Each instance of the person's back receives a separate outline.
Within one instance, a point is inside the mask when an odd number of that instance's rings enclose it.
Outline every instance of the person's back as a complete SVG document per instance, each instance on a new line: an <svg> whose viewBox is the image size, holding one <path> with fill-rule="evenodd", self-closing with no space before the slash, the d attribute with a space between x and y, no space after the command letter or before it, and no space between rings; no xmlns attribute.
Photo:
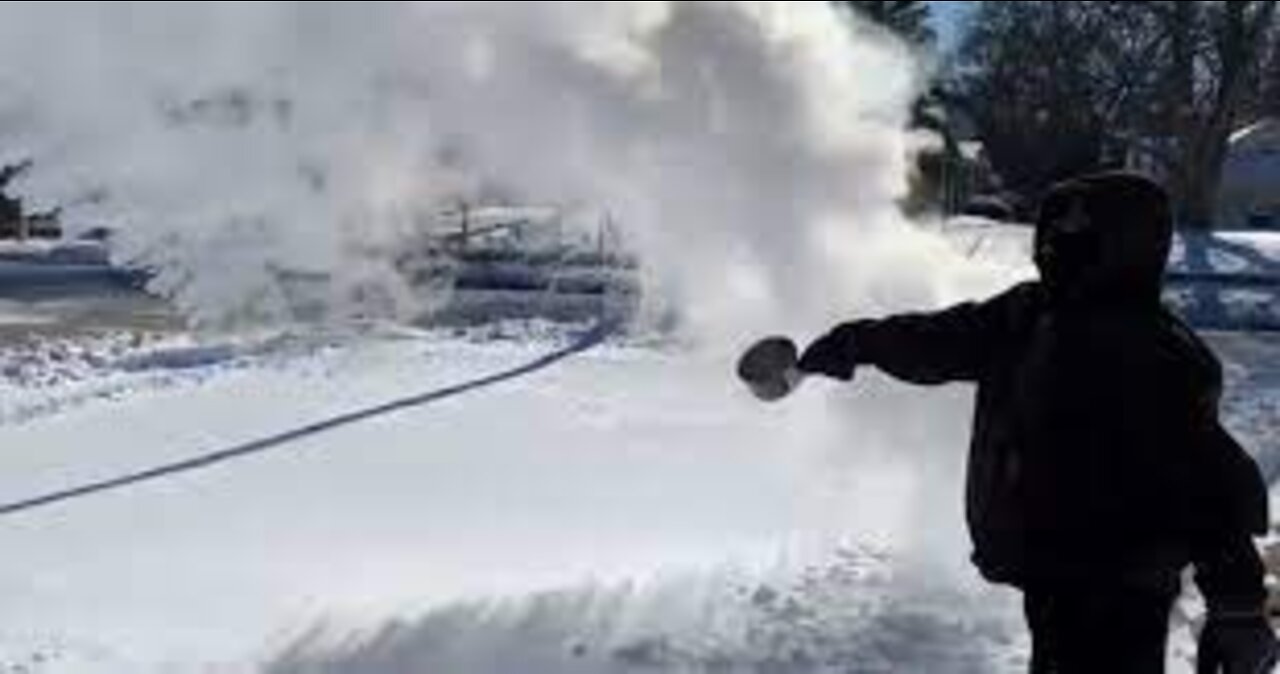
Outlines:
<svg viewBox="0 0 1280 674"><path fill-rule="evenodd" d="M1273 646L1262 615L1262 569L1249 535L1267 529L1266 493L1255 465L1219 426L1216 412L1222 372L1212 353L1160 304L1161 277L1171 238L1167 199L1150 181L1126 174L1100 174L1057 187L1042 205L1036 236L1036 262L1042 277L981 304L964 304L942 311L843 324L807 348L799 368L848 380L858 364L870 364L904 380L921 384L973 380L978 389L967 481L967 514L977 567L988 579L1024 589L1034 646L1033 672L1162 672L1168 616L1182 570L1190 561L1217 617L1241 618L1251 649L1229 649L1242 660L1266 661ZM1201 650L1214 651L1213 628Z"/></svg>

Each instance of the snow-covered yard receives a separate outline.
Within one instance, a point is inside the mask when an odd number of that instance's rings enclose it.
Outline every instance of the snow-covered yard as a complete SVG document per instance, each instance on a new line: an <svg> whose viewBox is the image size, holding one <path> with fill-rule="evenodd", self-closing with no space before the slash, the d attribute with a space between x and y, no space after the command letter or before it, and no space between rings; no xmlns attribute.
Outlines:
<svg viewBox="0 0 1280 674"><path fill-rule="evenodd" d="M858 513L877 501L822 475L829 468L818 449L830 440L820 391L785 407L763 410L735 387L723 362L660 349L615 343L520 379L301 440L270 454L117 493L12 516L2 526L0 642L39 671L161 671L158 666L178 662L194 671L209 663L263 659L324 617L371 627L396 616L410 617L445 602L636 579L709 575L704 592L727 592L722 568L769 569L800 550L829 549L858 528L892 527L893 513ZM295 343L259 353L251 349L102 344L84 369L55 371L77 355L41 355L49 377L7 381L2 406L12 422L0 428L0 494L13 499L266 436L357 408L513 367L557 346L549 339L462 339L403 334L350 343ZM658 594L639 594L631 611L654 613L628 633L589 633L585 615L562 615L563 628L587 641L604 637L613 651L667 632L670 619L697 622L702 606ZM540 627L519 648L558 649L565 644L539 643ZM712 639L713 624L700 625L680 639ZM34 363L27 351L6 354L9 364ZM670 610L645 603L671 601Z"/></svg>
<svg viewBox="0 0 1280 674"><path fill-rule="evenodd" d="M963 450L966 390L910 393L872 376L850 390L815 385L781 406L763 408L736 388L724 357L621 339L514 380L328 431L233 463L10 517L1 521L0 650L10 665L31 672L309 671L390 673L407 671L504 672L739 671L893 671L1018 672L1024 646L1013 595L983 588L963 566L956 459ZM5 350L6 376L0 396L0 497L14 499L242 443L376 404L511 369L564 345L561 329L525 325L457 335L398 331L362 336L196 345L183 337L32 344ZM1264 455L1280 454L1280 375L1274 368L1280 345L1265 337L1237 335L1214 338L1230 364L1230 421ZM918 414L929 431L857 427L886 404ZM939 464L931 481L913 477L929 461ZM918 501L953 510L914 514Z"/></svg>
<svg viewBox="0 0 1280 674"><path fill-rule="evenodd" d="M814 380L780 404L762 405L734 381L734 358L761 331L815 332L842 313L864 314L973 296L1030 274L1027 229L947 222L942 239L902 221L909 158L936 145L932 133L907 132L926 71L916 52L830 3L134 3L124 12L108 3L0 3L0 165L21 213L56 219L75 242L0 243L0 674L613 674L647 672L726 674L1009 674L1025 670L1027 645L1016 593L982 584L969 566L961 506L972 391L964 385L912 390L869 370L852 387ZM1228 421L1274 474L1280 472L1280 311L1276 297L1280 241L1250 234L1190 240L1175 256L1169 298L1199 326L1234 331L1212 337L1229 364ZM1174 674L1186 674L1193 601L1175 619Z"/></svg>
<svg viewBox="0 0 1280 674"><path fill-rule="evenodd" d="M851 388L817 383L780 405L763 407L742 392L731 377L733 345L711 353L667 340L615 335L594 348L523 371L570 344L583 327L533 321L431 331L376 326L360 332L197 338L182 331L163 304L123 291L85 293L92 283L44 295L16 295L5 302L0 367L0 503L239 446L433 391L444 395L280 442L234 461L0 519L0 665L31 674L222 672L397 674L408 671L473 672L1017 672L1024 667L1026 645L1014 593L983 586L966 566L959 493L970 391L962 386L920 392L871 374ZM1280 468L1280 342L1268 333L1222 332L1209 335L1227 365L1226 419L1275 478ZM985 257L1024 255L1020 231L1004 229L955 240ZM1188 621L1179 616L1171 659L1183 673L1190 642ZM1272 254L1251 239L1245 263L1259 265ZM1241 273L1213 255L1215 273Z"/></svg>
<svg viewBox="0 0 1280 674"><path fill-rule="evenodd" d="M1223 330L1280 330L1280 231L1228 231L1211 233L1180 231L1176 236L1168 267L1166 301L1199 327ZM1034 273L1030 264L1032 229L1027 226L1002 224L977 218L966 217L952 220L941 226L942 233L962 252L971 257L998 261L1012 268L1022 268L1028 277Z"/></svg>

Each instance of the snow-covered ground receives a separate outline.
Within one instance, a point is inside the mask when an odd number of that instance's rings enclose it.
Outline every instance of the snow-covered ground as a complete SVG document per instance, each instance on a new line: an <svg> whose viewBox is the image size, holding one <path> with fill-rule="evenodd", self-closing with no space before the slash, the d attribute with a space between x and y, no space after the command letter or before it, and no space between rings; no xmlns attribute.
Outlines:
<svg viewBox="0 0 1280 674"><path fill-rule="evenodd" d="M1268 276L1274 278L1280 275L1280 231L1264 230L1253 231L1233 230L1206 232L1179 230L1169 261L1169 272L1174 275L1221 276L1235 277ZM1030 225L1002 223L978 217L962 216L950 219L940 225L941 231L973 257L1001 260L1011 265L1029 264L1033 229Z"/></svg>
<svg viewBox="0 0 1280 674"><path fill-rule="evenodd" d="M594 348L524 371L572 342L583 327L521 322L432 332L372 326L354 333L197 338L181 330L161 305L123 293L66 292L55 301L23 297L6 303L0 360L0 503L239 446L433 391L423 402L293 438L231 462L0 519L0 668L31 674L228 672L394 674L410 671L541 674L555 672L1018 672L1024 667L1026 643L1014 593L983 586L964 564L960 485L969 393L964 387L912 391L869 373L854 387L810 386L779 406L760 406L731 379L731 351L705 352L668 341L616 335ZM1280 467L1280 341L1266 333L1212 333L1227 368L1226 420L1275 477ZM1170 658L1183 673L1190 642L1188 620L1179 616ZM519 376L466 385L518 370Z"/></svg>
<svg viewBox="0 0 1280 674"><path fill-rule="evenodd" d="M892 513L864 511L889 503L828 477L830 429L817 389L791 405L763 410L732 383L725 363L652 347L614 343L513 381L300 440L266 455L125 491L9 517L1 527L0 645L34 671L206 671L206 665L267 660L324 618L368 629L448 602L598 584L589 615L569 611L518 635L492 634L493 623L477 624L476 639L517 639L508 645L605 665L641 659L734 657L793 657L788 651L748 654L745 639L761 629L819 631L780 605L793 593L822 594L786 572L779 590L759 590L765 572L801 563L845 575L874 564L875 536L892 528ZM0 428L0 495L19 498L263 437L370 405L512 368L559 346L556 339L401 334L351 342L293 343L264 351L103 342L94 358L9 352L8 363L43 363L50 376L10 380L1 404L11 422ZM885 577L855 589L851 620L891 623L867 643L889 640L857 656L870 660L934 653L939 646L910 636L919 631L962 649L963 671L977 671L1004 615L957 610L972 598L952 598L953 615L921 611L919 589L899 607L884 605L895 582ZM391 647L474 667L431 671L513 671L479 666L499 643L438 654L412 637ZM866 545L838 556L832 551L861 529ZM948 635L954 628L986 637L963 645ZM651 593L617 584L638 578L657 588ZM736 625L752 612L765 616L759 625ZM342 671L396 671L340 663ZM710 596L746 592L735 601L711 601ZM536 601L583 601L570 594ZM77 357L85 368L62 368Z"/></svg>
<svg viewBox="0 0 1280 674"><path fill-rule="evenodd" d="M1169 258L1166 300L1199 327L1212 329L1280 331L1280 231L1228 231L1211 233L1179 231ZM1032 229L1027 226L1003 224L979 218L961 217L941 224L941 230L955 246L970 257L997 261L1030 277L1034 272L1030 264Z"/></svg>
<svg viewBox="0 0 1280 674"><path fill-rule="evenodd" d="M733 380L734 335L755 321L799 332L846 306L860 312L952 298L1009 280L1008 265L967 265L936 238L900 227L904 160L933 140L904 133L922 72L910 50L819 3L253 3L160 4L0 3L0 118L5 119L2 165L35 161L11 186L29 210L57 209L69 232L90 225L144 274L118 271L93 242L0 245L0 669L12 674L157 673L545 674L567 672L909 672L994 674L1022 670L1026 646L1013 593L983 586L967 566L960 502L970 390L908 390L868 371L854 387L814 381L782 404L761 406ZM1270 443L1273 343L1223 341L1239 387L1232 420L1259 445ZM682 320L714 346L634 334L581 342L582 320L632 312L662 332ZM324 334L317 325L421 315L442 306L454 332L378 327ZM313 328L281 336L189 334L187 327L306 320ZM472 210L454 203L539 199L556 212ZM70 501L41 502L40 495L88 484L128 486ZM527 259L531 251L576 242L594 255ZM577 326L489 324L493 318L556 318ZM543 232L489 229L508 219L546 221ZM474 246L509 245L520 255L476 260ZM1232 278L1218 304L1250 307ZM643 278L613 247L644 259ZM172 300L172 306L138 292L141 282ZM1174 660L1188 642L1182 621Z"/></svg>
<svg viewBox="0 0 1280 674"><path fill-rule="evenodd" d="M872 409L906 399L872 376L860 392L814 386L781 406L764 408L737 389L722 358L617 339L526 376L284 444L261 456L0 520L0 655L24 672L368 672L862 671L1018 672L1025 646L1012 594L983 588L962 566L958 513L929 513L935 530L911 536L913 486L901 471L918 469L919 451L891 457L873 432L856 433L839 414L854 398ZM0 497L15 499L224 448L381 403L513 368L565 345L557 329L513 327L457 335L391 331L377 336L198 345L183 337L34 343L6 350L5 388L0 398ZM1280 396L1274 339L1238 334L1214 339L1229 361L1231 423L1263 452L1279 452ZM937 450L963 452L963 390L920 393L919 415L944 411L935 436L952 438ZM959 506L959 474L946 462L952 492L934 502ZM916 551L933 547L953 551L952 565Z"/></svg>

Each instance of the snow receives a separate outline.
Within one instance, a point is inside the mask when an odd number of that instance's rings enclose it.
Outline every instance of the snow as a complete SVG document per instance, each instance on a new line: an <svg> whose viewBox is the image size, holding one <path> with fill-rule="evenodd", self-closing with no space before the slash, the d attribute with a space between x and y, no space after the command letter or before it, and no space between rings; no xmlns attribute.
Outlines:
<svg viewBox="0 0 1280 674"><path fill-rule="evenodd" d="M427 671L492 672L537 672L719 671L728 672L922 671L963 672L1022 671L1026 661L1010 638L1012 616L977 604L985 598L957 593L953 588L904 579L885 558L852 547L835 551L826 563L758 576L724 571L713 578L685 578L653 584L541 593L518 601L448 606L419 620L387 627L344 649L324 649L325 633L312 633L265 669L272 674L318 671L389 673L411 664Z"/></svg>
<svg viewBox="0 0 1280 674"><path fill-rule="evenodd" d="M771 556L796 537L835 525L830 494L815 493L799 458L787 449L803 432L803 406L764 415L725 379L720 363L693 362L651 350L612 346L526 380L308 439L261 458L11 519L0 534L5 550L0 625L107 651L131 668L252 651L277 630L299 629L333 611L381 615L438 601L574 584L584 579L621 579L665 569ZM552 344L524 341L474 342L425 336L367 341L295 355L265 356L238 370L215 358L192 369L185 358L149 361L183 380L179 386L157 385L129 367L101 377L121 385L122 394L58 408L0 428L2 495L19 498L279 432L377 402L475 377L531 360ZM46 366L73 392L95 378L92 365L63 374L49 357ZM13 395L3 409L13 416L28 402Z"/></svg>
<svg viewBox="0 0 1280 674"><path fill-rule="evenodd" d="M722 356L617 340L531 375L327 432L243 461L9 518L1 526L0 657L34 674L96 672L402 672L408 662L431 671L534 672L686 671L720 665L723 671L847 671L1016 672L1023 668L1026 646L1013 593L984 587L959 565L939 568L894 534L910 517L897 512L911 491L894 493L892 462L870 449L833 448L856 440L837 419L833 387L811 386L783 405L762 408L731 381ZM11 392L0 399L0 494L8 500L190 456L517 366L564 345L565 327L509 324L460 333L386 330L371 336L200 343L187 336L36 343L6 354L5 363L39 362L48 375L6 382ZM1280 454L1277 345L1263 336L1214 337L1228 357L1231 425L1263 453ZM24 392L63 402L23 418ZM873 473L860 482L846 473L859 469ZM960 527L955 512L941 526ZM963 452L963 435L948 450Z"/></svg>
<svg viewBox="0 0 1280 674"><path fill-rule="evenodd" d="M104 243L98 241L80 240L38 240L22 241L9 240L0 242L0 260L7 262L24 262L36 264L71 265L106 265L109 259L108 249Z"/></svg>
<svg viewBox="0 0 1280 674"><path fill-rule="evenodd" d="M1209 329L1280 331L1280 231L1240 231L1203 232L1181 231L1176 234L1168 265L1166 301L1198 327ZM976 217L965 216L948 220L938 228L951 244L968 257L999 263L1025 279L1034 277L1034 268L1030 262L1033 231L1030 226L1000 223Z"/></svg>
<svg viewBox="0 0 1280 674"><path fill-rule="evenodd" d="M735 339L761 323L801 332L852 306L863 312L942 302L1030 270L1012 229L961 248L978 266L901 218L907 122L919 79L911 53L837 19L828 3L522 3L188 3L181 8L0 3L0 80L17 82L6 152L31 153L39 164L16 185L31 208L62 206L67 225L108 225L113 255L150 270L149 276L112 269L95 243L0 245L0 504L177 462L200 469L2 518L0 532L0 667L32 674L236 672L389 672L842 671L1006 672L1023 669L1026 646L1013 593L984 587L965 564L960 478L971 390L910 391L870 372L851 388L814 381L782 404L763 408L731 379ZM451 266L418 238L459 233L447 213L460 199L550 203L583 233L610 223L645 266L646 305L603 270L496 258L448 298L436 282ZM315 318L318 322L415 317L448 301L444 318L472 328L434 332L370 325L353 333L304 330L282 336L191 334L185 328ZM713 351L653 335L625 335L553 363L585 319L635 310L661 324L678 315ZM1271 390L1265 343L1231 370L1241 387ZM1237 402L1241 427L1267 444L1271 410L1247 392ZM549 213L477 209L469 215L470 234L508 218L548 219ZM197 458L250 446L262 450L206 466ZM39 78L28 56L54 41L69 48L39 60ZM571 325L490 320L555 318ZM173 305L138 292L143 281Z"/></svg>
<svg viewBox="0 0 1280 674"><path fill-rule="evenodd" d="M1280 276L1280 232L1270 231L1225 231L1209 233L1183 233L1178 239L1171 256L1172 270L1188 274L1214 274L1225 275Z"/></svg>
<svg viewBox="0 0 1280 674"><path fill-rule="evenodd" d="M1267 276L1280 279L1280 232L1265 230L1232 230L1200 232L1182 230L1176 234L1169 261L1169 271L1174 274L1202 276ZM1031 249L1033 229L1030 225L1002 223L975 216L958 216L947 220L938 227L957 246L972 257L1002 261L1012 264L1023 264L1030 274Z"/></svg>
<svg viewBox="0 0 1280 674"><path fill-rule="evenodd" d="M1246 440L1246 445L1256 456L1269 483L1280 482L1280 356L1280 345L1274 337L1238 333L1214 335L1214 344L1223 357L1225 379L1223 407L1228 428L1239 437Z"/></svg>
<svg viewBox="0 0 1280 674"><path fill-rule="evenodd" d="M814 382L780 405L761 407L731 380L733 350L701 351L659 335L615 335L604 344L532 373L299 438L232 462L6 518L0 524L0 666L32 674L233 672L390 674L413 670L477 673L672 671L918 671L985 674L1024 671L1027 645L1014 592L984 586L965 565L960 486L969 390L910 390L868 373L852 388ZM153 306L119 304L120 297L76 291L53 301L8 300L0 361L0 501L19 499L247 443L393 401L511 371L565 347L584 325L528 320L429 330L371 324L355 331L200 336L140 320ZM1226 420L1274 480L1280 472L1280 344L1267 333L1212 333L1227 374ZM953 244L1008 266L1025 263L1021 230L993 227L952 234ZM1199 606L1189 597L1176 617L1171 672L1185 674ZM1244 238L1261 257L1273 255L1266 237Z"/></svg>

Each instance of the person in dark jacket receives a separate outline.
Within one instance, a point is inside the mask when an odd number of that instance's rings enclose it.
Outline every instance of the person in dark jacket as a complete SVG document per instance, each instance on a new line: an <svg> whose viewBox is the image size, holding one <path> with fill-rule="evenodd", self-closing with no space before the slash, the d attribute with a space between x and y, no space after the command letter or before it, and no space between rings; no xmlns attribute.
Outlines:
<svg viewBox="0 0 1280 674"><path fill-rule="evenodd" d="M1181 571L1191 564L1209 612L1199 643L1199 673L1256 674L1272 671L1277 647L1265 614L1264 570L1252 536L1265 533L1269 524L1267 491L1256 465L1218 421L1222 366L1207 346L1161 305L1162 278L1173 230L1167 196L1157 184L1136 175L1114 172L1081 177L1056 186L1042 202L1035 233L1034 260L1041 277L981 303L966 303L933 313L916 313L841 324L803 350L799 370L849 381L860 365L872 365L898 379L921 385L974 381L977 395L967 472L966 513L976 566L987 580L1021 588L1032 641L1033 674L1163 673L1170 610L1180 590Z"/></svg>

